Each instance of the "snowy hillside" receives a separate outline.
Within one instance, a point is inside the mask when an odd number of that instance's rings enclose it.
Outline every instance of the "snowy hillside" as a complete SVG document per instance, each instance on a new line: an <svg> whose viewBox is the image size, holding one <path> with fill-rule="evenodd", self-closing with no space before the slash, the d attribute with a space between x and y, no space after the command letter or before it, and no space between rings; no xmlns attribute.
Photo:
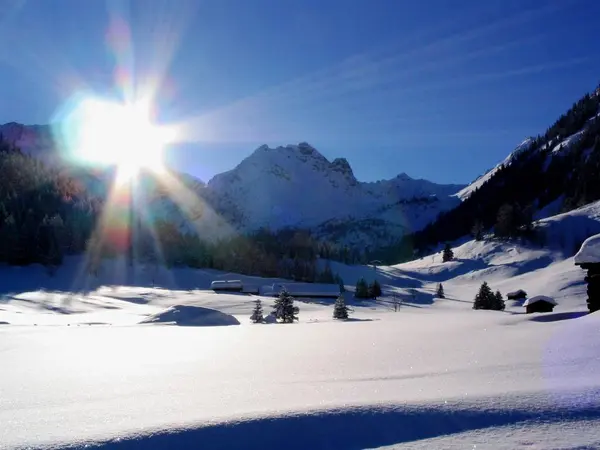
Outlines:
<svg viewBox="0 0 600 450"><path fill-rule="evenodd" d="M594 93L585 95L576 102L543 133L522 143L501 163L458 193L461 203L429 224L426 228L407 238L406 242L414 242L418 250L423 253L441 243L460 239L481 230L492 230L500 237L514 237L525 234L532 218L539 219L552 216L561 212L570 211L600 200L600 186L597 181L600 167L600 96ZM564 235L562 240L571 240L572 236Z"/></svg>
<svg viewBox="0 0 600 450"><path fill-rule="evenodd" d="M350 234L353 222L365 219L381 220L393 228L398 227L410 230L420 229L436 217L439 212L450 208L458 203L452 196L462 187L457 185L440 185L424 180L414 180L404 173L393 179L369 183L358 182L348 162L343 157L330 161L307 143L276 148L260 147L233 170L216 176L208 182L208 188L226 204L240 211L244 228L253 229L266 226L275 229L286 227L297 227L312 228L329 222L347 222Z"/></svg>
<svg viewBox="0 0 600 450"><path fill-rule="evenodd" d="M464 200L470 196L473 192L479 188L493 177L499 169L500 167L510 165L515 157L524 151L530 148L533 141L531 138L527 138L522 142L501 162L471 183L462 189L456 194L459 199Z"/></svg>

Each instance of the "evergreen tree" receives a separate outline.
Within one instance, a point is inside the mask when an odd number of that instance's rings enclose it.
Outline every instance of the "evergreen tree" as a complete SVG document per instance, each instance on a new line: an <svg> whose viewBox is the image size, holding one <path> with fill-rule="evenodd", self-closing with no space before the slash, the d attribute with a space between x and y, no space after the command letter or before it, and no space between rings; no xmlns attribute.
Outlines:
<svg viewBox="0 0 600 450"><path fill-rule="evenodd" d="M62 221L59 216L55 216L50 219L47 215L43 220L41 225L38 229L37 237L38 243L38 250L40 261L47 269L49 274L53 275L56 269L62 262L62 249L59 242L60 235L59 233L62 226Z"/></svg>
<svg viewBox="0 0 600 450"><path fill-rule="evenodd" d="M336 301L334 305L333 318L338 319L344 320L348 319L349 313L349 309L345 303L345 301L343 295L340 295L336 300Z"/></svg>
<svg viewBox="0 0 600 450"><path fill-rule="evenodd" d="M494 232L497 237L509 237L513 235L516 229L515 211L513 206L509 204L503 204L498 212L496 223L494 227Z"/></svg>
<svg viewBox="0 0 600 450"><path fill-rule="evenodd" d="M505 303L503 298L502 295L499 290L497 290L494 296L494 301L493 308L491 309L502 311L505 309Z"/></svg>
<svg viewBox="0 0 600 450"><path fill-rule="evenodd" d="M274 309L275 317L283 323L293 323L293 321L298 319L299 308L294 305L294 299L285 289L281 291L279 297L275 301L274 305Z"/></svg>
<svg viewBox="0 0 600 450"><path fill-rule="evenodd" d="M250 320L254 323L261 323L264 321L262 303L260 299L258 299L254 302L255 304L251 317L250 315Z"/></svg>
<svg viewBox="0 0 600 450"><path fill-rule="evenodd" d="M473 226L471 230L471 233L473 237L476 241L483 241L484 226L482 222L478 221L476 221Z"/></svg>
<svg viewBox="0 0 600 450"><path fill-rule="evenodd" d="M10 215L4 219L4 223L0 225L0 260L11 264L16 260L16 256L19 251L19 236L14 217Z"/></svg>
<svg viewBox="0 0 600 450"><path fill-rule="evenodd" d="M442 299L446 298L445 297L444 291L442 283L439 283L437 287L436 294L437 297Z"/></svg>
<svg viewBox="0 0 600 450"><path fill-rule="evenodd" d="M496 298L494 294L487 283L488 282L483 282L478 293L475 298L473 306L473 309L478 309L489 310L494 309L496 302Z"/></svg>
<svg viewBox="0 0 600 450"><path fill-rule="evenodd" d="M453 260L454 256L453 251L449 243L446 243L443 252L443 262L447 262Z"/></svg>
<svg viewBox="0 0 600 450"><path fill-rule="evenodd" d="M323 271L324 272L321 272L317 278L318 282L323 283L332 284L336 281L334 276L329 262L327 260L327 262Z"/></svg>
<svg viewBox="0 0 600 450"><path fill-rule="evenodd" d="M350 250L348 246L346 245L345 245L342 250L342 253L341 258L343 263L346 264L350 264Z"/></svg>
<svg viewBox="0 0 600 450"><path fill-rule="evenodd" d="M346 291L343 279L337 274L336 275L336 282L339 286L340 290L340 294L341 293L347 292Z"/></svg>
<svg viewBox="0 0 600 450"><path fill-rule="evenodd" d="M356 286L355 293L354 297L364 299L369 298L369 287L365 279L361 278L357 281Z"/></svg>
<svg viewBox="0 0 600 450"><path fill-rule="evenodd" d="M379 282L375 279L372 284L370 284L368 288L368 292L369 298L372 298L376 299L382 295L382 290Z"/></svg>

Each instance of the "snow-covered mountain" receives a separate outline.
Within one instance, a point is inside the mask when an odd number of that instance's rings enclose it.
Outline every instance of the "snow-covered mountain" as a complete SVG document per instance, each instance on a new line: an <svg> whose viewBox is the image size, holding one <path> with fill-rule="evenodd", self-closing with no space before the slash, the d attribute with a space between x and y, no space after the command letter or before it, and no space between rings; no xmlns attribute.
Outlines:
<svg viewBox="0 0 600 450"><path fill-rule="evenodd" d="M492 230L509 223L510 233L517 234L530 222L530 217L541 219L563 212L571 211L587 204L600 200L600 188L597 181L600 170L600 95L596 92L586 94L561 116L542 134L525 140L499 164L456 194L461 203L446 214L440 216L425 229L410 238L422 252L443 242L452 241L473 233L478 229Z"/></svg>
<svg viewBox="0 0 600 450"><path fill-rule="evenodd" d="M366 183L357 180L347 160L341 157L330 161L307 142L283 147L271 148L265 145L258 148L234 169L216 176L208 182L207 188L218 200L223 208L235 208L241 215L241 227L249 230L265 227L276 229L287 227L317 228L323 231L333 227L337 229L339 238L344 239L356 231L355 227L366 220L375 221L382 227L392 229L396 238L400 229L409 230L420 229L436 217L441 211L449 209L459 202L453 195L463 186L437 184L424 180L414 179L403 173L392 179ZM340 228L347 228L344 233L339 234Z"/></svg>
<svg viewBox="0 0 600 450"><path fill-rule="evenodd" d="M545 172L555 157L564 157L573 146L577 145L586 133L590 132L590 128L598 127L597 121L600 116L600 112L597 105L600 97L600 87L595 90L581 99L578 103L581 104L584 100L590 103L591 115L589 111L582 112L577 110L577 104L554 124L552 128L557 128L556 136L543 136L548 140L544 143L537 146L536 151L548 153L543 165ZM466 200L474 192L494 177L500 168L510 166L517 156L530 149L536 144L536 139L530 136L524 140L502 161L468 185L459 191L456 195L462 200ZM577 116L583 116L587 113L589 117L581 123L581 127L575 130L571 133L566 132L566 129L573 126L572 123L581 118Z"/></svg>
<svg viewBox="0 0 600 450"><path fill-rule="evenodd" d="M414 179L403 173L392 179L366 183L357 180L347 160L341 157L330 161L308 143L275 148L261 146L232 170L217 175L206 184L187 174L177 174L180 183L188 192L186 205L181 209L166 192L149 193L154 216L175 222L187 230L219 237L235 232L249 232L264 227L277 230L285 227L311 229L324 238L332 238L339 242L364 246L380 246L396 240L406 232L418 230L436 218L440 212L451 208L461 201L454 195L464 186L436 184L426 180ZM0 125L0 134L4 140L19 147L24 152L48 162L64 161L49 126L27 126L15 123ZM94 191L98 191L97 179L107 183L111 178L94 176Z"/></svg>

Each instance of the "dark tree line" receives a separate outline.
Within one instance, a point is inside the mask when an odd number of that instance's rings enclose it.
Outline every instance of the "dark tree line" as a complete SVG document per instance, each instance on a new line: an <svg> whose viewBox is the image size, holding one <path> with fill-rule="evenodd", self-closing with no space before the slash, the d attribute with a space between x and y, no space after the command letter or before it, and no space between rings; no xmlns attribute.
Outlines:
<svg viewBox="0 0 600 450"><path fill-rule="evenodd" d="M492 310L503 311L505 308L505 303L502 295L499 291L493 292L487 283L484 281L475 297L473 305L473 309L480 310Z"/></svg>
<svg viewBox="0 0 600 450"><path fill-rule="evenodd" d="M62 169L48 166L7 143L0 138L0 217L0 262L16 265L26 265L38 262L49 267L60 265L64 255L80 253L84 250L91 235L101 206L102 201L89 195L84 187Z"/></svg>
<svg viewBox="0 0 600 450"><path fill-rule="evenodd" d="M339 275L333 272L328 262L321 270L318 263L319 249L322 244L304 232L273 232L262 230L250 235L236 235L230 238L217 241L203 240L198 234L182 232L173 222L157 221L153 223L153 232L141 230L135 241L134 255L138 261L148 264L165 265L169 267L213 268L219 270L263 277L282 278L305 282L314 282L336 284L343 286L343 281ZM111 256L114 251L105 250L105 256Z"/></svg>
<svg viewBox="0 0 600 450"><path fill-rule="evenodd" d="M367 282L362 276L356 283L355 294L354 293L355 298L364 299L376 299L382 295L382 291L380 283L376 280L369 284Z"/></svg>
<svg viewBox="0 0 600 450"><path fill-rule="evenodd" d="M357 256L351 255L350 248L316 240L307 231L285 230L277 232L262 230L247 236L240 235L216 242L202 239L198 234L183 232L174 221L154 220L151 228L139 224L134 227L133 240L125 229L116 241L93 231L98 228L105 201L106 189L91 195L92 189L85 178L73 168L50 166L6 143L0 136L0 246L0 262L16 265L40 263L52 268L61 265L64 255L80 254L87 250L89 255L88 270L96 274L102 259L128 254L136 261L149 264L215 269L268 277L281 277L300 281L344 284L343 280L327 265L320 271L316 264L319 257L353 262Z"/></svg>

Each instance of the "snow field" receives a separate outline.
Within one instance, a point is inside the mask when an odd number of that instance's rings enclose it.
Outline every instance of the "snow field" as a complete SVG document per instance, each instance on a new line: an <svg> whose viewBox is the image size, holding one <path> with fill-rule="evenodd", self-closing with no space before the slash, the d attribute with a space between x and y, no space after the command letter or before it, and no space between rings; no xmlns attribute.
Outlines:
<svg viewBox="0 0 600 450"><path fill-rule="evenodd" d="M0 334L0 448L165 448L198 448L199 442L208 448L280 448L284 441L286 448L424 448L555 449L600 448L600 315L585 315L585 273L558 249L542 249L516 243L468 241L454 247L455 261L442 263L440 254L396 266L373 268L332 263L332 270L343 277L349 290L358 278L379 279L385 294L376 301L356 301L350 292L345 295L354 312L347 323L332 320L333 300L296 301L300 309L300 323L255 325L248 321L256 296L208 291L211 280L236 279L262 286L282 282L204 270L135 268L129 279L124 279L118 261L106 262L98 278L79 277L79 261L70 259L52 278L41 267L1 268ZM507 311L472 311L473 298L483 280L504 294L523 288L530 296L549 295L559 303L554 313L525 315L522 303L507 301ZM200 325L206 325L203 307L240 322L240 326L173 326L177 321L163 319L171 307L200 314ZM549 226L558 227L574 223L570 216L547 219ZM443 282L446 299L433 297L438 282ZM269 313L274 298L262 297L265 313ZM393 298L403 300L398 313L393 310ZM138 324L156 317L160 323Z"/></svg>

